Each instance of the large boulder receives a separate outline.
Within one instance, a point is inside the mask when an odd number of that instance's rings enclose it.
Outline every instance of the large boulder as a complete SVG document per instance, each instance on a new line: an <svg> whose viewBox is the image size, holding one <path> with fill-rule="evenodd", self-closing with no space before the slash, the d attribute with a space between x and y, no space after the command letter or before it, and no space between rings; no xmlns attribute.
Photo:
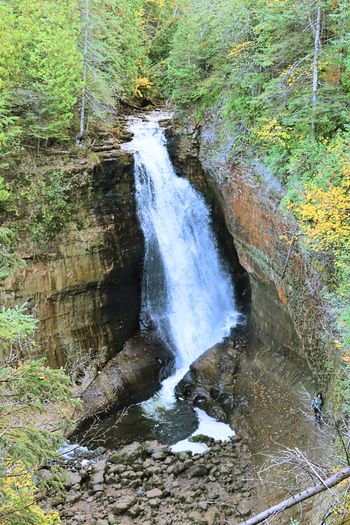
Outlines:
<svg viewBox="0 0 350 525"><path fill-rule="evenodd" d="M107 410L111 408L118 410L148 398L160 387L160 381L165 375L173 360L173 356L169 349L152 335L138 334L127 341L121 352L108 362L105 368L101 370L81 395L82 407L76 411L76 416L80 422Z"/></svg>
<svg viewBox="0 0 350 525"><path fill-rule="evenodd" d="M192 363L188 372L177 386L176 391L178 397L188 400L196 406L202 408L212 416L222 421L227 421L228 415L233 409L235 385L239 368L240 354L241 350L245 347L245 339L241 329L237 329L237 335L232 339L227 339L222 343L218 343L208 350Z"/></svg>

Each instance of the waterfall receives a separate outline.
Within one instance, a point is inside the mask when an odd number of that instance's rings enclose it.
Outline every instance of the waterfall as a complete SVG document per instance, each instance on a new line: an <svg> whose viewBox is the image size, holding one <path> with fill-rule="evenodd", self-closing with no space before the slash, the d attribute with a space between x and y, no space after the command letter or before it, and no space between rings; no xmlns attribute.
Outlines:
<svg viewBox="0 0 350 525"><path fill-rule="evenodd" d="M209 210L202 197L186 179L176 175L167 151L164 132L158 121L165 116L155 112L145 120L134 118L130 120L129 128L134 134L133 140L124 147L134 153L137 210L145 241L145 250L142 297L142 318L144 323L151 324L161 337L173 350L175 357L175 374L163 382L160 396L164 402L172 402L174 398L174 387L186 372L192 362L208 349L228 335L238 319L231 280L221 261L212 227Z"/></svg>

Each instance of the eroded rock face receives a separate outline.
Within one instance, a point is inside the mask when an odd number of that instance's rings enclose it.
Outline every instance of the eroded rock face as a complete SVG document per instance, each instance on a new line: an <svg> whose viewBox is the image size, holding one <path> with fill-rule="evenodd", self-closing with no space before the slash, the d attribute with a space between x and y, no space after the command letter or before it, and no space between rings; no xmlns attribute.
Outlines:
<svg viewBox="0 0 350 525"><path fill-rule="evenodd" d="M218 343L208 350L193 363L192 363L188 372L180 382L177 387L177 395L181 398L188 400L194 405L203 409L209 414L218 420L228 422L228 415L232 412L235 399L235 385L240 366L240 353L246 351L246 346L244 337L239 335L239 329L237 333L233 339L227 339L222 343Z"/></svg>
<svg viewBox="0 0 350 525"><path fill-rule="evenodd" d="M91 358L97 356L101 364L120 350L125 340L135 333L138 323L140 304L140 280L143 252L143 238L138 224L134 194L133 161L131 156L119 150L118 144L110 144L94 155L100 159L93 168L87 161L77 161L73 169L82 173L82 178L92 168L92 189L77 195L78 205L77 216L61 233L54 242L39 253L29 252L25 254L26 268L19 270L6 280L0 292L1 304L7 306L28 303L38 320L37 342L40 352L48 358L49 366L60 366L67 363L85 368Z"/></svg>
<svg viewBox="0 0 350 525"><path fill-rule="evenodd" d="M127 341L121 351L100 371L96 377L84 391L81 396L83 405L77 416L86 419L112 408L116 411L148 398L160 387L160 378L171 364L173 359L173 355L168 348L151 334L138 334Z"/></svg>
<svg viewBox="0 0 350 525"><path fill-rule="evenodd" d="M284 353L296 355L310 364L320 381L327 383L327 371L324 365L327 359L327 339L323 324L325 319L318 278L309 266L305 256L294 242L295 224L281 213L276 194L266 189L254 179L254 174L228 163L225 167L229 176L215 184L221 199L227 227L234 240L240 262L249 274L252 296L251 330L257 340L273 349ZM213 178L213 167L207 164L207 168Z"/></svg>
<svg viewBox="0 0 350 525"><path fill-rule="evenodd" d="M325 313L327 309L320 292L320 278L312 268L308 258L298 245L295 234L298 228L291 218L282 213L279 205L283 191L279 184L259 166L243 167L229 159L230 142L220 148L220 131L222 124L213 117L198 130L189 119L168 132L170 152L179 172L181 171L207 196L207 200L212 203L215 220L229 235L234 244L233 249L226 237L227 252L236 271L235 279L238 298L248 292L242 268L249 274L251 297L250 332L255 337L255 346L267 347L286 355L296 355L306 366L310 365L320 383L327 384L329 378L326 364L329 356L329 347L333 344L327 331L332 331ZM189 167L185 168L187 158Z"/></svg>

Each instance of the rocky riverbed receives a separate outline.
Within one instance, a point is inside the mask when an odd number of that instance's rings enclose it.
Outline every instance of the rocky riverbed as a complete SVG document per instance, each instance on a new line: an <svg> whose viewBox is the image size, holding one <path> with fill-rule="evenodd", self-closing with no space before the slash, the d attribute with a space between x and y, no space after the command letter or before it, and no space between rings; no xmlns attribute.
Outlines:
<svg viewBox="0 0 350 525"><path fill-rule="evenodd" d="M173 453L170 448L154 441L142 444L135 442L117 451L110 451L91 458L81 458L68 461L64 467L67 473L66 491L61 497L54 492L41 503L47 509L57 509L64 524L71 525L85 524L98 525L184 525L188 524L205 525L238 524L250 515L253 509L254 491L251 481L251 461L247 447L239 438L229 442L220 442L208 441L209 450L204 455L193 455L189 452ZM39 474L46 479L50 477L50 471L44 470Z"/></svg>

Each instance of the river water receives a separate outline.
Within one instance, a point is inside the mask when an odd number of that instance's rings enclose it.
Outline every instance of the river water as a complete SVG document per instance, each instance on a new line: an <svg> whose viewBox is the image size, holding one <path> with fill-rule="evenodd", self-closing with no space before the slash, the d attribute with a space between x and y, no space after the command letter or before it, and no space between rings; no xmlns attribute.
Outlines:
<svg viewBox="0 0 350 525"><path fill-rule="evenodd" d="M156 331L165 344L169 346L175 356L175 367L172 375L163 381L160 391L151 399L141 405L145 415L161 423L172 420L171 413L176 414L176 424L181 426L181 403L175 399L174 388L186 373L190 365L206 350L230 334L239 317L235 302L233 285L229 274L222 262L211 223L210 212L203 198L186 179L176 175L167 151L165 135L159 121L170 117L166 113L153 112L146 119L132 118L129 122L129 129L133 134L133 140L122 148L134 153L137 212L145 241L145 250L143 275L141 324ZM225 425L217 424L202 411L197 409L195 415L199 428L216 437L226 438L233 432ZM183 410L185 419L188 419L188 405Z"/></svg>

